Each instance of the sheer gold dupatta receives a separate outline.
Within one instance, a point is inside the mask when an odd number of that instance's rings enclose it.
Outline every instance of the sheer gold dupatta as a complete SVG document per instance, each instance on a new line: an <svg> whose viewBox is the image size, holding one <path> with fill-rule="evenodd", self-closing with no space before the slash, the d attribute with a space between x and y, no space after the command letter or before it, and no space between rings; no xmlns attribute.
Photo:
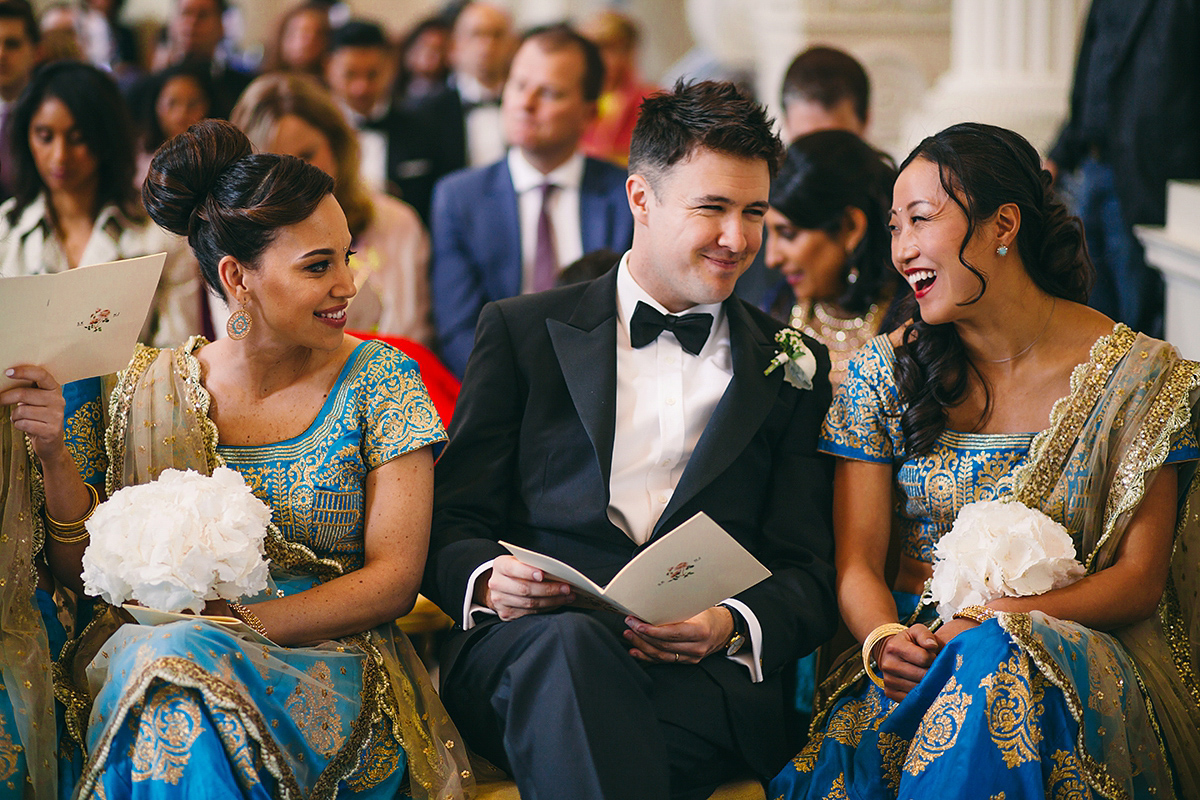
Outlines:
<svg viewBox="0 0 1200 800"><path fill-rule="evenodd" d="M1032 508L1039 508L1057 519L1066 519L1089 574L1114 563L1120 543L1150 484L1167 457L1174 438L1188 425L1195 425L1191 411L1200 383L1200 364L1181 359L1173 346L1117 326L1113 334L1097 341L1089 360L1072 373L1072 393L1055 404L1050 427L1033 441L1028 462L1014 473L1013 496ZM1112 633L1132 657L1142 686L1151 699L1161 735L1173 759L1182 797L1200 797L1200 684L1196 668L1200 661L1197 579L1200 556L1200 477L1194 478L1195 464L1180 467L1181 512L1178 520L1169 582L1155 617ZM1037 648L1037 630L1053 627L1043 615L1002 615L1002 624L1032 656L1057 685L1065 670L1054 670L1055 653ZM1092 671L1089 686L1062 685L1069 706L1082 726L1097 709L1090 699L1107 688L1102 682L1117 678L1101 669ZM1097 765L1112 765L1110 760L1097 753ZM1071 623L1058 624L1068 637Z"/></svg>
<svg viewBox="0 0 1200 800"><path fill-rule="evenodd" d="M23 749L29 781L25 787L25 795L40 798L56 798L57 789L56 725L48 639L34 596L37 580L34 561L41 549L44 533L38 516L44 501L39 477L28 452L26 436L12 425L9 407L0 407L0 550L0 564L4 564L0 584L0 677L16 717L12 720L20 741L0 741L0 775L8 774L7 780L22 780L16 773L18 747ZM9 738L0 726L0 737Z"/></svg>
<svg viewBox="0 0 1200 800"><path fill-rule="evenodd" d="M210 398L202 383L201 366L193 353L206 342L196 336L179 349L160 351L140 346L126 371L122 372L112 396L111 423L105 438L109 457L108 487L110 493L123 486L152 481L166 468L191 469L207 474L223 463L216 449L219 434L209 415ZM474 772L468 764L467 751L408 639L392 626L385 626L349 638L348 642L365 650L376 669L364 669L364 675L379 675L383 680L368 680L363 690L365 704L388 716L407 753L411 795L415 798L458 798L474 796ZM320 558L307 547L286 541L272 524L265 547L273 568L328 579L343 573L342 566L335 560Z"/></svg>

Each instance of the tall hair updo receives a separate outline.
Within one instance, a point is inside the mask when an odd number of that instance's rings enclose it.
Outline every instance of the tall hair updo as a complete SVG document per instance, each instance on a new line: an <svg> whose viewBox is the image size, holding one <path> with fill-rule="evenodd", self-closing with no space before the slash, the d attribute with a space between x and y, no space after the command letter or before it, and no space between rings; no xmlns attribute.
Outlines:
<svg viewBox="0 0 1200 800"><path fill-rule="evenodd" d="M919 158L937 166L942 187L967 218L967 229L959 248L959 261L979 280L979 292L964 304L976 303L987 291L987 276L965 259L965 252L979 225L994 215L1002 204L1015 204L1020 211L1020 225L1014 244L1030 280L1049 295L1080 303L1086 302L1094 274L1079 218L1071 215L1053 191L1051 174L1042 168L1039 155L1026 139L1011 130L979 123L961 123L924 139L901 164L901 172ZM928 452L946 426L947 410L964 400L972 370L978 375L953 324L932 325L921 319L919 306L913 298L911 321L905 329L902 346L898 349L895 374L902 401L907 405L900 419L908 458ZM991 410L991 396L984 381L986 401L982 424Z"/></svg>
<svg viewBox="0 0 1200 800"><path fill-rule="evenodd" d="M247 136L226 120L206 119L165 143L155 154L142 190L143 202L151 218L164 229L187 237L207 284L221 297L225 297L218 270L219 261L228 254L249 269L255 269L264 250L272 243L278 229L306 220L335 186L332 177L292 155L254 154Z"/></svg>

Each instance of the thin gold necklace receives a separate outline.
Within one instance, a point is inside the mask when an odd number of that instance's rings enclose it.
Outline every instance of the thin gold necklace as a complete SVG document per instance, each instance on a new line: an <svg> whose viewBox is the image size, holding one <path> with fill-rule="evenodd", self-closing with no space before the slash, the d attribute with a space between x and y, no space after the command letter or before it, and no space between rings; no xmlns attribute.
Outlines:
<svg viewBox="0 0 1200 800"><path fill-rule="evenodd" d="M1006 363L1015 360L1030 351L1037 343L1047 330L1056 305L1057 297L1052 298L1052 307L1041 330L1038 334L1024 349L1013 355L1005 358L997 359L982 359L989 363Z"/></svg>

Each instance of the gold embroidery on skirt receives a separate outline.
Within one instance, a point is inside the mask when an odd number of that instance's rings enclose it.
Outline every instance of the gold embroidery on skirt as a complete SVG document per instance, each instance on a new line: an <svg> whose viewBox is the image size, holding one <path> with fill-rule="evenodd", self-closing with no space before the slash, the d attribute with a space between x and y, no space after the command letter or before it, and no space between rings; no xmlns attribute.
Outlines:
<svg viewBox="0 0 1200 800"><path fill-rule="evenodd" d="M903 763L910 744L908 740L896 734L885 732L880 734L878 741L878 748L880 752L883 776L889 788L894 792L898 791L900 784Z"/></svg>
<svg viewBox="0 0 1200 800"><path fill-rule="evenodd" d="M1091 795L1084 781L1080 764L1073 753L1063 750L1055 750L1051 757L1052 770L1047 780L1046 787L1046 797L1052 800L1085 800Z"/></svg>
<svg viewBox="0 0 1200 800"><path fill-rule="evenodd" d="M848 702L831 718L827 735L835 741L848 747L857 748L864 730L878 727L883 718L879 691L872 689L864 697Z"/></svg>
<svg viewBox="0 0 1200 800"><path fill-rule="evenodd" d="M342 725L341 715L337 713L337 705L330 668L326 662L318 661L305 672L320 686L307 682L298 683L286 704L286 709L299 728L305 739L312 748L327 758L333 755L341 746L345 739L341 731Z"/></svg>
<svg viewBox="0 0 1200 800"><path fill-rule="evenodd" d="M937 758L954 746L972 699L959 685L956 677L952 676L924 716L915 736L903 767L904 771L914 776L918 775Z"/></svg>
<svg viewBox="0 0 1200 800"><path fill-rule="evenodd" d="M0 780L7 780L15 774L17 769L20 751L20 746L14 743L6 728L7 721L4 715L0 714Z"/></svg>
<svg viewBox="0 0 1200 800"><path fill-rule="evenodd" d="M203 731L201 708L190 692L182 687L165 684L147 699L137 724L137 737L132 748L131 777L133 782L154 780L177 786L190 759L190 749Z"/></svg>
<svg viewBox="0 0 1200 800"><path fill-rule="evenodd" d="M1044 712L1044 683L1031 680L1028 660L1023 651L1018 650L1009 660L998 665L997 671L982 679L979 687L986 690L987 721L989 732L1007 767L1011 769L1038 759L1038 746L1042 739L1042 732L1038 722Z"/></svg>

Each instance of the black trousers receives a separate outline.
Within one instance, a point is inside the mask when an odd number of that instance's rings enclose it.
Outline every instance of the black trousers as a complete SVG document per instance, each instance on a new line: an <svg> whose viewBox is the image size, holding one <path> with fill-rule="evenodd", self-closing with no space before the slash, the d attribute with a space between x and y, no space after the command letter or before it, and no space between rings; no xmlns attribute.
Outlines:
<svg viewBox="0 0 1200 800"><path fill-rule="evenodd" d="M736 749L724 691L701 666L686 664L644 664L631 657L619 632L624 626L619 616L600 612L568 610L488 625L458 655L442 683L442 699L464 738L476 751L506 769L515 779L523 800L664 800L705 800L719 784L748 769Z"/></svg>

